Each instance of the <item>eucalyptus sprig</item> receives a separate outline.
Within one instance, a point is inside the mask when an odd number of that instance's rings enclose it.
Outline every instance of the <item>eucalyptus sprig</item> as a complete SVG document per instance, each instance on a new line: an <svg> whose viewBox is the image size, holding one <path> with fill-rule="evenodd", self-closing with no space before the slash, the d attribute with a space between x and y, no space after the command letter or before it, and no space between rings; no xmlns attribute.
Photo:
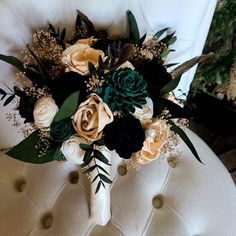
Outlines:
<svg viewBox="0 0 236 236"><path fill-rule="evenodd" d="M102 139L97 141L96 141L91 144L80 144L80 148L85 151L85 154L83 160L84 163L80 166L85 169L84 170L83 172L84 174L88 174L93 171L97 170L97 174L92 181L92 183L96 181L99 177L99 180L96 188L95 195L99 190L102 185L105 189L105 183L111 184L113 182L108 178L109 174L102 166L98 164L98 161L110 166L109 160L106 157L101 151L96 148L96 146L103 146L104 144Z"/></svg>

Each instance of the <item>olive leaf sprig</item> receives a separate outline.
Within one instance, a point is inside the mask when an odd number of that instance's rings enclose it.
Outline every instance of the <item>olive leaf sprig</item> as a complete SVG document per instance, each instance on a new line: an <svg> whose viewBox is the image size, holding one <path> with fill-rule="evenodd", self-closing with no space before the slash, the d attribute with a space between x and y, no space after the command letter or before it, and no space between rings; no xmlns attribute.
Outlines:
<svg viewBox="0 0 236 236"><path fill-rule="evenodd" d="M100 165L99 165L97 161L99 161L107 165L111 166L108 159L103 155L101 151L96 148L96 146L102 146L104 145L103 140L99 140L97 141L96 141L91 144L80 144L80 148L85 151L85 154L83 160L84 163L80 166L85 169L84 170L83 172L84 174L88 174L93 171L97 170L97 174L92 181L92 183L96 181L99 177L99 180L96 188L95 195L99 190L102 185L105 189L105 185L104 182L110 184L113 182L109 179L109 173ZM93 163L92 165L90 164Z"/></svg>

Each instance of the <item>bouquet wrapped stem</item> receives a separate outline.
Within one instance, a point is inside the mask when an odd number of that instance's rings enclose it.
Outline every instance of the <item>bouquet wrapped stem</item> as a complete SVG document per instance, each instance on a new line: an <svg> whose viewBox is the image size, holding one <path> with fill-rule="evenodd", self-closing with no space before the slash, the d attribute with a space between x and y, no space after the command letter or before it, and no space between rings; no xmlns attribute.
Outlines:
<svg viewBox="0 0 236 236"><path fill-rule="evenodd" d="M103 226L107 224L110 219L111 215L110 206L110 184L106 183L100 182L99 178L97 178L96 177L98 173L99 170L96 169L91 172L90 173L91 190L90 201L90 217L93 221L95 224ZM98 165L105 169L110 176L110 172L111 166L104 163L98 160L93 160L91 164L94 165ZM111 161L111 151L110 151L106 148L102 148L101 152L105 155L109 162ZM97 187L98 186L102 184L103 185L98 192L96 191ZM96 179L93 183L93 181L96 178Z"/></svg>

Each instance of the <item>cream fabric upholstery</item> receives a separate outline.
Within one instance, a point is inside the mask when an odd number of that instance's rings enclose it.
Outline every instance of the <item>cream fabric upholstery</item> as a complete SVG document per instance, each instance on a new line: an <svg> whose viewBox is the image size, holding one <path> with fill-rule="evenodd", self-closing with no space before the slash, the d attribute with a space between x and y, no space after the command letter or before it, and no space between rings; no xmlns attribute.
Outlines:
<svg viewBox="0 0 236 236"><path fill-rule="evenodd" d="M36 236L81 236L85 235L114 236L123 235L127 236L148 235L168 236L201 235L214 236L235 235L236 203L236 193L234 184L229 174L214 154L203 141L190 131L186 130L198 151L205 165L199 164L193 157L191 153L182 142L178 148L181 152L180 160L175 169L168 165L167 158L171 153L145 166L137 173L118 174L119 165L121 160L113 153L112 178L114 182L111 187L111 203L112 219L106 227L95 226L89 219L89 181L81 172L76 165L56 162L42 165L26 164L10 158L2 153L0 160L0 235L7 236L23 236L27 235ZM196 2L192 0L171 0L167 2L163 0L131 0L127 1L97 0L69 0L36 1L24 0L0 0L0 53L16 55L26 42L30 42L31 38L30 32L34 29L39 28L45 24L47 20L55 24L68 27L75 20L77 7L89 16L92 21L96 22L96 27L109 29L110 34L125 33L127 29L126 25L125 10L130 9L135 15L142 33L146 32L155 33L158 29L170 26L177 31L178 41L175 46L177 50L170 58L170 62L182 62L196 55L200 55L206 37L216 1L212 0L200 0ZM2 149L14 145L22 139L21 135L17 133L18 128L13 128L3 115L10 111L10 107L3 107L1 102L0 133L0 144ZM11 86L14 80L14 72L11 67L0 61L0 68L1 82ZM182 90L187 91L194 73L194 69L184 75L185 80L181 85Z"/></svg>

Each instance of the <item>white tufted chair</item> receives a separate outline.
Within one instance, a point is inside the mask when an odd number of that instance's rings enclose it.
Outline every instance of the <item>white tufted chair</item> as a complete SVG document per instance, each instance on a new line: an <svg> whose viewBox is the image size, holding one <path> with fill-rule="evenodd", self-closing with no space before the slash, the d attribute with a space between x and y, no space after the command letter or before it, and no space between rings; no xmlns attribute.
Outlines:
<svg viewBox="0 0 236 236"><path fill-rule="evenodd" d="M187 235L226 236L236 236L236 192L232 179L222 164L205 143L193 133L187 129L186 131L198 151L201 158L205 165L199 164L194 158L185 144L181 143L178 148L181 152L176 168L172 168L167 161L171 153L150 164L143 166L139 172L133 173L127 173L126 169L118 164L122 161L113 153L112 163L111 209L112 215L110 222L104 227L94 225L89 218L89 181L81 172L76 165L56 162L42 165L26 164L10 158L1 152L0 165L0 236L82 236L86 235L111 236L138 236L142 235L153 236L183 236ZM141 33L147 32L151 34L164 27L172 27L176 32L178 40L175 46L176 50L170 58L171 62L182 62L201 53L209 27L216 2L215 0L201 0L197 1L189 0L137 0L121 1L109 0L50 0L33 1L29 0L0 0L0 53L12 55L17 55L25 42L30 42L32 30L42 27L49 21L55 24L68 27L73 23L76 16L76 9L80 9L95 23L96 27L108 29L111 34L125 33L127 29L125 13L127 9L131 9L137 19ZM0 148L6 148L16 144L23 138L12 125L7 121L4 114L9 112L10 107L3 107L1 102L0 133ZM9 66L0 61L0 72L1 82L11 86L14 81L14 70ZM183 91L187 91L196 69L194 68L183 76L183 81L180 86Z"/></svg>

